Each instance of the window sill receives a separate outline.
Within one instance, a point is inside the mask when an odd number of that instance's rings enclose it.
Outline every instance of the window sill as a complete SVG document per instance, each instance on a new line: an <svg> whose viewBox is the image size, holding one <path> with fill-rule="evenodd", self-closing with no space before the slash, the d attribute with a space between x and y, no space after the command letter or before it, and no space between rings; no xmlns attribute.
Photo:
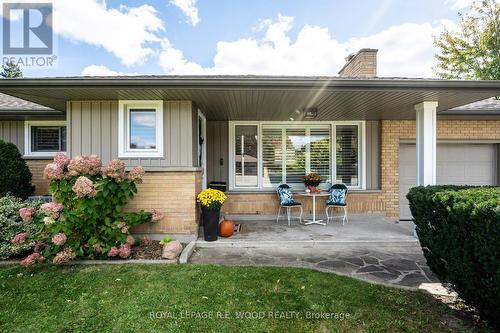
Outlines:
<svg viewBox="0 0 500 333"><path fill-rule="evenodd" d="M23 155L22 158L26 160L53 160L55 154L53 155Z"/></svg>

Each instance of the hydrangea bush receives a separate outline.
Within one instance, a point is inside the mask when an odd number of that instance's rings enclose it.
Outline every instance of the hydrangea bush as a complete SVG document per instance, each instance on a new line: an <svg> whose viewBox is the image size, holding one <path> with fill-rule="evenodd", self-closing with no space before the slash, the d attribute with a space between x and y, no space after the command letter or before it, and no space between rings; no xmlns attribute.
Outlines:
<svg viewBox="0 0 500 333"><path fill-rule="evenodd" d="M95 155L75 157L71 159L60 153L54 159L53 163L48 164L44 171L44 177L50 180L50 187L54 202L42 204L38 211L19 210L21 217L36 226L36 233L29 236L36 242L34 252L21 263L27 266L43 260L49 260L56 264L65 263L77 257L104 258L113 257L128 258L135 240L130 234L130 230L133 226L162 219L162 215L158 210L133 212L123 212L122 208L137 192L136 184L141 182L145 172L142 167L135 167L127 174L123 160L112 160L106 166L102 166L100 158ZM23 235L17 235L20 242Z"/></svg>
<svg viewBox="0 0 500 333"><path fill-rule="evenodd" d="M5 196L0 198L0 259L5 259L12 256L19 255L31 249L35 244L35 242L29 238L30 233L36 232L36 227L28 221L31 221L39 204L38 202L24 202L20 199L10 195Z"/></svg>

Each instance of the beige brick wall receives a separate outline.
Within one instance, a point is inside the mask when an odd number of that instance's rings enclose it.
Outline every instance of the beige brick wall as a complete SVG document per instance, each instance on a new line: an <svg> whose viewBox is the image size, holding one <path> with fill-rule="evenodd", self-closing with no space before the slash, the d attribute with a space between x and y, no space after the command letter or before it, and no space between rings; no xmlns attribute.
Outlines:
<svg viewBox="0 0 500 333"><path fill-rule="evenodd" d="M144 224L136 227L132 232L141 233L192 234L197 232L199 221L199 216L198 207L196 203L196 194L201 191L201 177L200 172L191 171L187 172L146 172L143 183L138 185L138 192L134 199L129 202L125 209L127 211L134 211L142 209L147 210L154 208L160 209L164 213L164 217L161 221Z"/></svg>
<svg viewBox="0 0 500 333"><path fill-rule="evenodd" d="M253 214L272 215L277 213L278 209L278 201L276 193L233 193L228 193L228 200L223 204L222 211L223 214ZM385 204L381 192L374 191L358 192L351 191L348 196L347 200L349 207L349 212L354 213L362 213L385 212ZM303 205L304 213L312 213L312 198L308 197L303 197L295 193L294 198ZM318 212L322 213L325 209L326 197L317 197L316 208Z"/></svg>
<svg viewBox="0 0 500 333"><path fill-rule="evenodd" d="M35 159L31 160L25 160L32 174L32 182L35 187L35 195L45 195L49 194L49 181L43 178L43 171L46 165L52 162L52 160L42 160Z"/></svg>
<svg viewBox="0 0 500 333"><path fill-rule="evenodd" d="M382 121L381 156L381 182L382 196L385 201L388 217L399 217L399 149L401 140L416 138L416 128L415 121L403 120L405 121L388 120ZM485 140L489 139L500 140L500 121L484 120L438 120L437 125L437 140Z"/></svg>

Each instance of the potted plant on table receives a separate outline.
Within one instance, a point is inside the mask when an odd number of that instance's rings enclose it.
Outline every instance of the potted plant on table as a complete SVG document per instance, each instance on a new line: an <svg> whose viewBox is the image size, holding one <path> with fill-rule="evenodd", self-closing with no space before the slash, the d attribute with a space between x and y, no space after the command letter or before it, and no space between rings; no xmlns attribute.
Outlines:
<svg viewBox="0 0 500 333"><path fill-rule="evenodd" d="M203 224L204 236L205 241L213 241L217 240L218 236L218 228L220 217L220 210L227 197L223 192L218 190L212 189L205 189L197 195L197 201L200 203L202 211L202 220Z"/></svg>
<svg viewBox="0 0 500 333"><path fill-rule="evenodd" d="M321 182L321 177L315 173L311 173L305 176L304 177L304 183L307 188L308 189L313 193L317 193L321 191L318 189L317 188Z"/></svg>

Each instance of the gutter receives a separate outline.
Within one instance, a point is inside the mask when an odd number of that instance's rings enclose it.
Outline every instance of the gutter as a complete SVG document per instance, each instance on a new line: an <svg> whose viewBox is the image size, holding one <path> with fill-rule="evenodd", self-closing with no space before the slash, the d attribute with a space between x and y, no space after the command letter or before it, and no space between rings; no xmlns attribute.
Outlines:
<svg viewBox="0 0 500 333"><path fill-rule="evenodd" d="M87 88L118 87L135 88L158 87L202 89L255 88L279 89L288 88L292 89L297 88L319 88L323 89L334 88L390 89L394 90L411 89L431 90L444 89L470 89L479 91L486 90L500 90L500 80L448 80L426 79L353 79L325 78L290 77L247 78L237 77L154 77L148 78L132 77L99 78L77 77L75 78L40 78L6 79L0 80L0 89L25 88L65 88L72 87Z"/></svg>

